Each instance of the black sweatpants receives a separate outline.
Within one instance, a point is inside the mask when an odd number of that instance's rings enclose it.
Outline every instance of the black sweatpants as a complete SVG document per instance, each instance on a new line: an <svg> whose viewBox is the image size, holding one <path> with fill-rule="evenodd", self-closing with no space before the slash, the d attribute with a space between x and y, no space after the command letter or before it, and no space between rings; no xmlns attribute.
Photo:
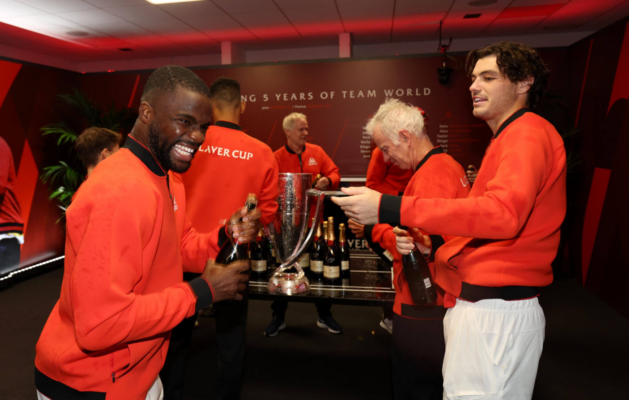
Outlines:
<svg viewBox="0 0 629 400"><path fill-rule="evenodd" d="M273 311L273 315L277 315L283 319L285 315L288 305L287 301L276 300L272 302L271 307ZM331 315L331 311L332 303L315 303L318 312L319 318L322 319Z"/></svg>
<svg viewBox="0 0 629 400"><path fill-rule="evenodd" d="M421 320L405 318L395 313L393 319L392 350L392 365L394 396L395 400L443 400L443 388L442 367L445 350L445 345L443 325L443 318L438 318Z"/></svg>
<svg viewBox="0 0 629 400"><path fill-rule="evenodd" d="M18 239L14 238L8 238L0 240L0 276L7 274L16 270L19 268L21 249Z"/></svg>

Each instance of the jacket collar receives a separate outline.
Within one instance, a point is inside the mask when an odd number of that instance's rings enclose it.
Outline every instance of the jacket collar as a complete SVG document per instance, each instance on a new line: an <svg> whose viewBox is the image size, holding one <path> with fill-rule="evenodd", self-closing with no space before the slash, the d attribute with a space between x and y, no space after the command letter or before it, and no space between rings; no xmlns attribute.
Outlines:
<svg viewBox="0 0 629 400"><path fill-rule="evenodd" d="M499 128L495 135L494 135L493 139L497 138L501 132L505 129L513 122L520 117L526 113L532 111L528 108L523 108L519 110L518 110L505 121L503 123Z"/></svg>
<svg viewBox="0 0 629 400"><path fill-rule="evenodd" d="M285 144L285 149L291 154L298 154L296 153L288 146L288 144ZM306 149L306 145L304 145L302 151L302 154ZM301 153L299 154L300 156L301 154Z"/></svg>
<svg viewBox="0 0 629 400"><path fill-rule="evenodd" d="M155 159L150 151L143 145L134 138L129 135L123 147L128 149L145 164L148 169L156 175L162 177L166 175L166 172L159 164Z"/></svg>
<svg viewBox="0 0 629 400"><path fill-rule="evenodd" d="M218 121L213 125L230 129L242 131L242 128L237 124L231 122L225 121Z"/></svg>
<svg viewBox="0 0 629 400"><path fill-rule="evenodd" d="M424 157L418 164L415 171L419 170L428 160L431 156L438 154L444 153L444 149L440 146L436 146L425 155Z"/></svg>

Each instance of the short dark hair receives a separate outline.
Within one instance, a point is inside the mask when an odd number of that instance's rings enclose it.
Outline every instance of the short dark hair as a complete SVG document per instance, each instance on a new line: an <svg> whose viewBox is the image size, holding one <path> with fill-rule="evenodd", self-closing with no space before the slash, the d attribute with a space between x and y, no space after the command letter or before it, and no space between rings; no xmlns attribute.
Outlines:
<svg viewBox="0 0 629 400"><path fill-rule="evenodd" d="M145 101L148 94L154 90L157 89L167 93L173 93L179 86L204 95L210 98L210 92L204 81L190 69L180 66L170 65L159 68L152 73L145 84L142 96L142 101Z"/></svg>
<svg viewBox="0 0 629 400"><path fill-rule="evenodd" d="M231 105L235 107L239 105L241 101L241 89L238 81L225 77L218 77L210 86L210 99L214 102L222 103L225 105Z"/></svg>
<svg viewBox="0 0 629 400"><path fill-rule="evenodd" d="M91 127L84 130L78 137L75 144L75 148L78 155L85 167L95 166L98 162L98 158L103 149L107 148L111 151L116 145L120 145L122 139L122 135L109 129L98 127Z"/></svg>
<svg viewBox="0 0 629 400"><path fill-rule="evenodd" d="M478 60L491 55L495 55L497 64L501 73L506 76L512 82L519 82L528 77L534 77L534 82L529 89L527 102L529 107L533 108L537 106L545 91L547 82L547 78L550 72L535 49L525 44L512 42L498 42L485 47L473 50L468 54L466 62L466 70L469 77L472 73Z"/></svg>

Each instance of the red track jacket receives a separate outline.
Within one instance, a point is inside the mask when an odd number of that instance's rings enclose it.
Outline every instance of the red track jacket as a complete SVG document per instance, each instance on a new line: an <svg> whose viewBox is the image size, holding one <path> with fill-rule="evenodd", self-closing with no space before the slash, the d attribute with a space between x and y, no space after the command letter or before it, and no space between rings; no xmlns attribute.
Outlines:
<svg viewBox="0 0 629 400"><path fill-rule="evenodd" d="M183 284L183 266L194 272L201 272L207 259L215 256L218 249L217 239L219 230L213 235L200 235L189 228L185 218L185 194L174 184L169 188L167 176L146 148L129 136L124 148L100 164L82 185L78 194L67 212L66 257L60 298L50 314L36 347L36 385L39 391L53 400L61 400L79 392L95 392L108 400L144 400L147 392L157 377L165 359L171 328L212 302L212 294L208 283L201 278ZM79 398L85 398L86 393L78 393Z"/></svg>
<svg viewBox="0 0 629 400"><path fill-rule="evenodd" d="M8 145L4 139L0 137L0 234L5 233L16 233L23 234L24 225L19 204L13 190L15 184L16 176L12 153Z"/></svg>
<svg viewBox="0 0 629 400"><path fill-rule="evenodd" d="M304 149L299 155L292 151L287 145L277 150L274 154L278 164L280 173L311 173L314 177L318 174L330 179L331 183L327 190L334 190L338 188L340 183L340 176L338 168L320 146L312 144L305 144Z"/></svg>
<svg viewBox="0 0 629 400"><path fill-rule="evenodd" d="M454 200L383 196L380 206L379 221L416 227L437 234L458 236L441 247L436 255L437 272L435 281L450 294L459 298L465 283L488 287L519 286L547 286L553 281L551 263L557 252L560 236L560 228L566 212L566 157L562 138L548 121L523 108L507 119L493 137L484 157L476 180L468 198Z"/></svg>
<svg viewBox="0 0 629 400"><path fill-rule="evenodd" d="M188 204L187 215L195 229L201 232L210 232L221 225L240 207L244 207L248 193L255 193L258 197L257 209L261 211L261 221L264 225L272 220L277 209L278 183L278 166L271 150L267 145L243 132L238 124L223 121L219 121L208 129L205 140L196 155L189 170L180 175L185 187Z"/></svg>
<svg viewBox="0 0 629 400"><path fill-rule="evenodd" d="M449 155L445 153L441 147L437 146L426 155L418 165L414 174L404 192L404 196L414 196L425 199L448 199L465 198L469 194L470 186L463 168ZM393 232L393 226L386 224L379 224L370 229L365 229L365 236L370 235L372 240L388 250L394 257L394 285L396 292L394 307L394 312L401 316L409 318L430 318L429 309L415 306L409 291L407 282L402 270L402 256L396 249L396 236ZM443 305L443 290L437 286L438 299L435 305ZM444 237L441 241L439 236L432 236L433 247L452 237ZM435 276L434 262L428 262L431 272Z"/></svg>

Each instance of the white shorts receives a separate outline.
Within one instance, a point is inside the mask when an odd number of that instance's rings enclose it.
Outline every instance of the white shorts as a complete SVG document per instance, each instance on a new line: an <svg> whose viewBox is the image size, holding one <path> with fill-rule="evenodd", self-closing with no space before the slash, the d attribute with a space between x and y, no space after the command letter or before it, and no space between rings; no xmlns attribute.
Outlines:
<svg viewBox="0 0 629 400"><path fill-rule="evenodd" d="M474 303L457 299L455 307L448 310L444 319L444 332L446 347L443 366L444 386L444 400L530 400L532 396L539 361L543 347L545 324L545 318L537 298L527 300L507 301L496 299L484 300Z"/></svg>
<svg viewBox="0 0 629 400"><path fill-rule="evenodd" d="M164 396L162 382L158 376L157 379L149 390L147 394L146 400L163 400ZM37 400L51 400L49 398L37 391ZM62 400L61 398L57 400Z"/></svg>

